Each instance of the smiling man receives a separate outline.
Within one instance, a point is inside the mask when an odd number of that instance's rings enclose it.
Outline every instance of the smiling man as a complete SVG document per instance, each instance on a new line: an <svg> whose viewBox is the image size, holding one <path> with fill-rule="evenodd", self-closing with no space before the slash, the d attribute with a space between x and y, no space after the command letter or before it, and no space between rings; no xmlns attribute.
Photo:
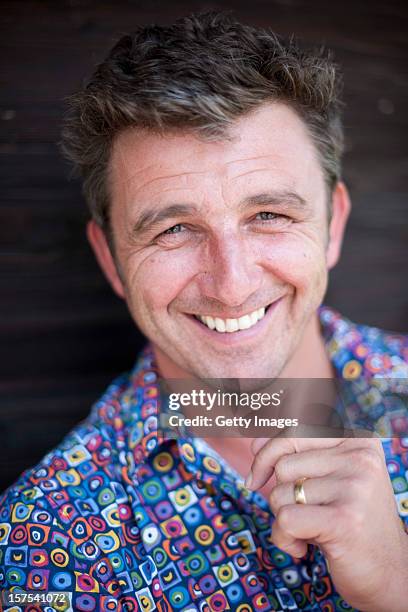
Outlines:
<svg viewBox="0 0 408 612"><path fill-rule="evenodd" d="M240 610L406 610L408 605L408 500L406 426L406 338L352 323L322 304L331 268L337 263L351 203L341 177L342 132L339 111L339 78L334 65L323 53L300 52L293 43L285 45L271 32L245 26L220 13L187 17L168 27L150 26L123 37L93 74L87 86L74 97L64 133L64 150L83 177L85 195L92 214L86 233L113 291L126 301L130 314L149 342L132 371L115 380L84 421L36 467L27 471L1 498L0 579L8 605L19 604L18 591L41 596L54 591L52 605L58 610L57 595L62 592L72 610ZM278 378L351 380L349 403L354 426L379 431L383 437L334 437L326 421L320 421L321 436L285 437L163 437L159 431L160 382L172 379L233 379L253 381Z"/></svg>

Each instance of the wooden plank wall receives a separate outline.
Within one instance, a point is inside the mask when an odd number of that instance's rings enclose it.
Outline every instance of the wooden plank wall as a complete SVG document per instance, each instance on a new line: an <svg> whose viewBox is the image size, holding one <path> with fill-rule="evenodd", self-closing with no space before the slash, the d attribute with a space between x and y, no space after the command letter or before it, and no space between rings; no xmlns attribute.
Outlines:
<svg viewBox="0 0 408 612"><path fill-rule="evenodd" d="M147 2L125 0L17 1L1 2L0 107L0 170L1 192L0 225L0 278L1 282L0 319L0 490L13 481L21 471L35 463L76 423L87 415L91 405L114 376L131 366L143 341L131 322L125 306L112 294L96 264L84 236L86 213L78 183L67 181L67 170L57 150L64 97L74 91L119 35L140 23L164 22L200 8L232 8L241 19L257 25L267 25L284 35L297 34L309 45L323 42L332 47L345 72L347 151L344 173L355 204L341 263L333 274L327 302L356 320L400 331L407 328L406 274L407 264L408 113L407 34L408 3L400 1L252 0L206 2L151 0Z"/></svg>

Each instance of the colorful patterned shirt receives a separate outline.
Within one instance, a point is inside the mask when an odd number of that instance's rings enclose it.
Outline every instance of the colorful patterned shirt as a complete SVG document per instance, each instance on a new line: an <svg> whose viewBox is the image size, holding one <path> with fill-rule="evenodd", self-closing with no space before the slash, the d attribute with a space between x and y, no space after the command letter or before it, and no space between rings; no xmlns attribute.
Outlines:
<svg viewBox="0 0 408 612"><path fill-rule="evenodd" d="M275 546L270 539L273 515L263 495L246 489L240 476L212 449L198 438L179 437L175 440L161 440L157 430L158 376L151 349L145 348L132 371L116 379L93 408L88 418L73 429L58 447L50 452L37 466L24 472L16 483L0 497L0 586L8 591L67 592L70 603L68 609L78 611L215 611L348 610L352 609L336 591L320 548L309 544L307 555L298 560ZM406 400L400 383L408 377L406 337L354 324L325 306L319 310L322 333L337 376L357 382L350 412L362 426L374 420L380 424L383 447L399 515L408 525L408 438L392 436L407 430ZM62 610L55 604L47 610ZM28 610L41 609L32 605Z"/></svg>

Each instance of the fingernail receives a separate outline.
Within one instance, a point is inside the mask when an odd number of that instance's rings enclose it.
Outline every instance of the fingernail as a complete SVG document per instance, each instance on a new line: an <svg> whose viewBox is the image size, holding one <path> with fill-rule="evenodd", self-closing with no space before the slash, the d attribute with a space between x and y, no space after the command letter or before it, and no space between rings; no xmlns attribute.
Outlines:
<svg viewBox="0 0 408 612"><path fill-rule="evenodd" d="M245 483L245 487L249 490L253 481L253 477L252 472L251 470L246 478Z"/></svg>

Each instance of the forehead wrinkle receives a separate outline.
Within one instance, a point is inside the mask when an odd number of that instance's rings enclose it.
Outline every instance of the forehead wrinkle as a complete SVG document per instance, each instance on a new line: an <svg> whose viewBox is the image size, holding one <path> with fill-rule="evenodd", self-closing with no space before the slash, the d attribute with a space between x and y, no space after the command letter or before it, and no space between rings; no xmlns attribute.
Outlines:
<svg viewBox="0 0 408 612"><path fill-rule="evenodd" d="M236 164L238 164L253 161L257 161L266 159L270 159L274 155L272 153L265 155L261 155L250 157L246 157L238 159L231 160L226 162L226 165L229 166Z"/></svg>
<svg viewBox="0 0 408 612"><path fill-rule="evenodd" d="M256 168L258 169L249 170L245 172L241 173L229 178L229 180L233 181L239 178L241 178L248 175L259 172L271 172L271 168Z"/></svg>
<svg viewBox="0 0 408 612"><path fill-rule="evenodd" d="M152 184L159 181L164 180L169 180L177 178L184 178L184 182L188 177L196 175L201 175L206 173L202 171L198 171L194 172L189 172L179 173L168 175L157 176L152 178L137 186L137 192ZM143 171L139 171L133 175L126 180L125 183L128 184L139 174ZM172 189L187 189L187 187L175 187Z"/></svg>
<svg viewBox="0 0 408 612"><path fill-rule="evenodd" d="M129 160L129 156L123 150L127 148L120 139L114 142L113 147L113 154L111 157L111 161L113 161L116 153L120 165L123 172L127 174L133 165ZM128 176L121 181L123 187L128 187L130 183L136 179L140 175L148 173L158 165L158 161L155 161L134 171L130 176ZM199 175L204 173L201 171L192 172L176 173L174 174L164 175L147 180L137 187L138 190L142 189L157 180L168 179L191 175ZM111 162L111 172L113 168L113 164Z"/></svg>
<svg viewBox="0 0 408 612"><path fill-rule="evenodd" d="M267 160L269 162L274 161L274 165L276 165L275 160L277 156L276 154L270 154L266 155L263 155L240 159L238 160L233 160L226 163L228 177L231 181L238 177L251 172L255 172L261 170L265 170L267 171L271 169L269 166L265 167L264 168L264 164L260 169L259 167L249 170L243 169L239 169L235 170L235 166L245 164L249 162L255 162ZM234 173L237 171L237 174Z"/></svg>
<svg viewBox="0 0 408 612"><path fill-rule="evenodd" d="M161 189L156 192L153 192L152 195L153 196L164 194L170 192L189 191L191 190L191 188L186 186L178 186L176 187L169 187Z"/></svg>

